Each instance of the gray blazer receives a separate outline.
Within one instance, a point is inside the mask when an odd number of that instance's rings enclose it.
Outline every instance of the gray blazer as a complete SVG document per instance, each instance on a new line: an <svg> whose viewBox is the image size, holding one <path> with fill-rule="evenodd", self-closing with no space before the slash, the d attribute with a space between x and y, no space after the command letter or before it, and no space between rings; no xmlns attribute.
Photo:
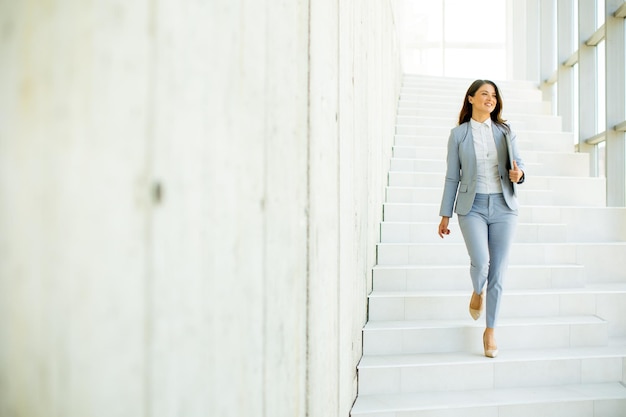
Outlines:
<svg viewBox="0 0 626 417"><path fill-rule="evenodd" d="M465 215L471 210L476 193L477 173L476 157L471 126L470 122L466 122L452 129L448 142L447 159L447 168L443 195L440 210L440 216L452 217L454 203L456 198L455 212L460 215ZM505 132L506 128L493 122L492 127L498 155L498 165L504 198L508 206L515 211L518 207L515 185L510 181L508 171L511 166L509 159L509 151L520 169L525 172L524 165L517 148L516 135L512 132ZM525 178L525 173L519 183L523 182ZM507 146L508 141L511 145L509 150ZM504 135L508 135L508 139Z"/></svg>

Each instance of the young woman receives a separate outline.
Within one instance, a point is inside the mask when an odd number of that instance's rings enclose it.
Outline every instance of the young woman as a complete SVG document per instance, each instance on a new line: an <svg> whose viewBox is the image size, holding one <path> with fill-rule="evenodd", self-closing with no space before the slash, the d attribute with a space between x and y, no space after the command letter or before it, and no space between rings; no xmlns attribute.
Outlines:
<svg viewBox="0 0 626 417"><path fill-rule="evenodd" d="M470 299L469 312L473 319L477 320L484 309L486 291L486 329L483 335L484 356L495 358L498 352L494 331L496 325L508 255L517 223L518 211L515 185L524 182L524 165L518 153L515 135L501 117L502 101L496 84L488 80L475 80L468 89L460 112L458 126L452 129L448 142L447 169L440 211L441 220L437 231L441 238L451 233L448 226L454 207L471 262L470 273L474 291Z"/></svg>

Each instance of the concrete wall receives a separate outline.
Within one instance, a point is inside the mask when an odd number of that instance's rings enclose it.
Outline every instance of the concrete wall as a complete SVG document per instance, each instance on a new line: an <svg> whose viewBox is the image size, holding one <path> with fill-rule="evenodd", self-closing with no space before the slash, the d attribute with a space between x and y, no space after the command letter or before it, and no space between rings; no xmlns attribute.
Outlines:
<svg viewBox="0 0 626 417"><path fill-rule="evenodd" d="M364 323L392 139L399 81L399 68L390 3L379 0L262 1L114 0L87 2L80 0L0 0L0 417L220 416L347 416L356 391L356 366L361 354L361 328Z"/></svg>

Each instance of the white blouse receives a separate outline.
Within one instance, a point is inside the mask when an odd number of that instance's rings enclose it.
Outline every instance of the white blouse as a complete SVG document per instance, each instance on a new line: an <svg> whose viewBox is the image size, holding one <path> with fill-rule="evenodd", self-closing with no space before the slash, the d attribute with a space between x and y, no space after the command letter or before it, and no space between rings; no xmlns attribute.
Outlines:
<svg viewBox="0 0 626 417"><path fill-rule="evenodd" d="M480 123L471 118L471 123L473 139L477 162L477 181L476 192L483 194L503 193L498 168L498 157L492 127L492 123L491 119L487 119L484 123Z"/></svg>

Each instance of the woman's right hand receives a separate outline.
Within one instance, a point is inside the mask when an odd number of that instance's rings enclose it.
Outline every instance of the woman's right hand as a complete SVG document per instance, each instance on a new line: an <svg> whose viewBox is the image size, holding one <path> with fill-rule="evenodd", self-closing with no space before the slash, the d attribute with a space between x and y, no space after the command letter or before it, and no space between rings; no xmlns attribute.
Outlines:
<svg viewBox="0 0 626 417"><path fill-rule="evenodd" d="M449 235L450 231L448 227L449 223L449 217L443 216L442 215L441 221L438 228L438 233L441 238L445 237L443 236L445 235Z"/></svg>

